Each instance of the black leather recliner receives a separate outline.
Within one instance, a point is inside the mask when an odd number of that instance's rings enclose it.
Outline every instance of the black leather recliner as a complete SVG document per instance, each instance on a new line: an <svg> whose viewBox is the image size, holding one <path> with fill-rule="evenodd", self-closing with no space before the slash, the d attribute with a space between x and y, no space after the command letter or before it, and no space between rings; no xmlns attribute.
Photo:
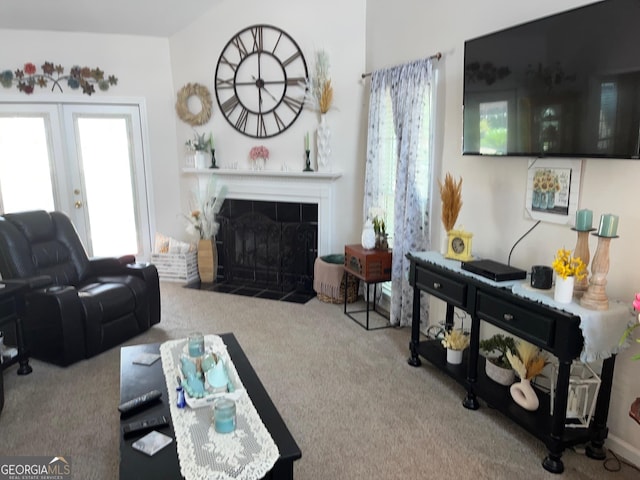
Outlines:
<svg viewBox="0 0 640 480"><path fill-rule="evenodd" d="M89 258L70 219L60 212L31 211L0 216L0 272L3 281L17 281L29 283L30 289L26 296L23 330L30 356L48 362L63 366L91 357L117 345L145 331L160 321L160 297L158 273L154 265L148 264L136 264L133 255L120 258Z"/></svg>

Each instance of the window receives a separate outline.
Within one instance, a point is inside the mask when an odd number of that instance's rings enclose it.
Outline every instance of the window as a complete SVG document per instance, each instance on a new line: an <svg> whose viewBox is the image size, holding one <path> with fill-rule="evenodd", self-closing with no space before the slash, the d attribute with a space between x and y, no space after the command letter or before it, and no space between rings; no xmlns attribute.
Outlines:
<svg viewBox="0 0 640 480"><path fill-rule="evenodd" d="M506 154L507 150L508 132L508 102L506 101L497 101L480 103L479 109L480 111L480 153L485 154Z"/></svg>
<svg viewBox="0 0 640 480"><path fill-rule="evenodd" d="M394 201L396 177L397 139L393 122L393 113L392 100L389 92L386 92L384 100L383 115L381 115L380 144L381 149L380 156L380 174L378 180L379 183L378 188L379 196L377 206L384 210L386 231L389 235L389 248L393 247L394 215Z"/></svg>
<svg viewBox="0 0 640 480"><path fill-rule="evenodd" d="M598 129L598 142L597 146L599 151L608 152L613 146L613 137L616 127L617 99L617 85L613 82L605 82L601 83L600 102L599 120Z"/></svg>

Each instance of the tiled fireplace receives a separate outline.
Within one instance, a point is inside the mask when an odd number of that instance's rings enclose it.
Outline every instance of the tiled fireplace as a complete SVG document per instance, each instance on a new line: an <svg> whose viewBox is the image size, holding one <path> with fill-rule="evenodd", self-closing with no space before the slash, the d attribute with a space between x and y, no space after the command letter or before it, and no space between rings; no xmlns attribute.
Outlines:
<svg viewBox="0 0 640 480"><path fill-rule="evenodd" d="M218 216L220 227L217 237L218 265L218 282L239 287L248 287L271 290L285 294L293 291L308 294L313 294L312 284L314 263L317 256L317 205L305 203L226 199Z"/></svg>
<svg viewBox="0 0 640 480"><path fill-rule="evenodd" d="M312 295L313 265L316 257L331 253L331 241L333 230L335 180L341 177L340 173L215 170L217 184L227 186L225 201L219 217L221 227L217 237L219 264L217 283L203 288L219 291L271 298L281 298L294 301L305 301ZM186 169L191 173L197 173L201 182L209 181L212 170Z"/></svg>

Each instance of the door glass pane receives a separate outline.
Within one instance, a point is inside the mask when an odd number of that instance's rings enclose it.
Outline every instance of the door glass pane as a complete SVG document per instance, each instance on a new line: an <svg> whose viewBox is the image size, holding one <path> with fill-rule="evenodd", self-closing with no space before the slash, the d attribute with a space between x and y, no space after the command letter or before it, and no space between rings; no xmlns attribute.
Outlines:
<svg viewBox="0 0 640 480"><path fill-rule="evenodd" d="M55 209L52 181L45 117L0 117L0 189L3 213L40 209L51 211Z"/></svg>
<svg viewBox="0 0 640 480"><path fill-rule="evenodd" d="M118 256L126 254L135 254L139 252L133 196L131 158L129 140L128 122L125 118L105 117L99 118L77 117L80 152L80 158L90 235L91 254L95 256Z"/></svg>

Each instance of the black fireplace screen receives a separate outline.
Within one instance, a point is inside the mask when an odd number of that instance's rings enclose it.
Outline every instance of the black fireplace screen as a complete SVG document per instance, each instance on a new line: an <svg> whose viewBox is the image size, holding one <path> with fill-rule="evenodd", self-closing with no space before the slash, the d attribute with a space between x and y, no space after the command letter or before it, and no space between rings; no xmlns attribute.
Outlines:
<svg viewBox="0 0 640 480"><path fill-rule="evenodd" d="M316 204L308 204L284 202L273 202L226 199L218 217L220 228L217 236L218 258L218 280L235 285L256 287L285 292L296 291L307 292L312 291L314 261L317 256L317 228L318 210Z"/></svg>

